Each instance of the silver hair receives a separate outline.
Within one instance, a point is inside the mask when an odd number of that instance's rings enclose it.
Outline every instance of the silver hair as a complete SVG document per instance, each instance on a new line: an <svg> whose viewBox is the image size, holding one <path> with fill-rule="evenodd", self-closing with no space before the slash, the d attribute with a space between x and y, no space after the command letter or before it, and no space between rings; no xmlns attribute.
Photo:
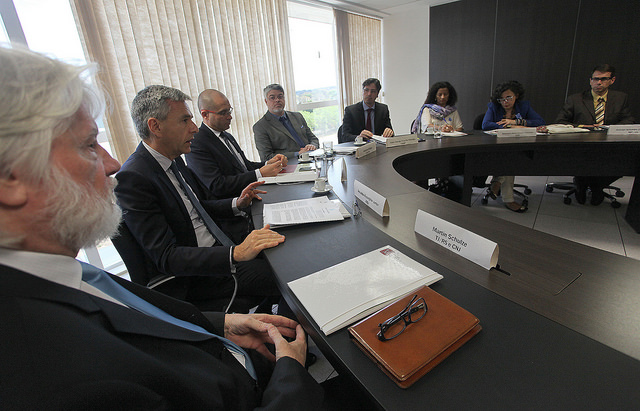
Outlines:
<svg viewBox="0 0 640 411"><path fill-rule="evenodd" d="M104 99L100 89L91 82L96 70L96 65L76 66L21 48L10 48L0 44L0 93L3 97L0 101L0 178L7 178L17 169L22 170L25 179L35 182L42 181L50 166L49 159L53 140L70 127L75 113L83 107L94 119L104 111Z"/></svg>
<svg viewBox="0 0 640 411"><path fill-rule="evenodd" d="M274 83L275 84L271 84L265 87L263 91L265 99L267 98L267 95L270 91L275 90L280 91L284 93L284 89L283 88L280 84Z"/></svg>
<svg viewBox="0 0 640 411"><path fill-rule="evenodd" d="M151 117L160 120L165 120L170 112L170 102L182 102L191 100L190 96L175 88L161 85L152 85L145 88L138 93L133 100L131 108L131 115L138 133L142 139L147 139L150 135L150 131L148 125L148 121Z"/></svg>

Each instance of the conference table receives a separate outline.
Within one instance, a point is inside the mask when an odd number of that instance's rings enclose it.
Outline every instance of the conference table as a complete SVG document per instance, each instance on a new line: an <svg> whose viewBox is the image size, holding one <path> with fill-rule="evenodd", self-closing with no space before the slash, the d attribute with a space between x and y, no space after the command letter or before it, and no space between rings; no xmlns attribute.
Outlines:
<svg viewBox="0 0 640 411"><path fill-rule="evenodd" d="M640 399L640 261L603 251L508 222L427 191L411 181L456 175L463 175L463 203L470 204L473 175L640 175L640 136L609 136L601 132L517 138L503 138L482 134L436 139L428 137L418 144L389 148L378 144L376 153L357 159L353 156L337 156L327 169L328 182L334 187L329 197L339 199L350 209L354 201L354 179L387 198L390 216L382 218L364 205L361 216L340 221L287 227L277 230L286 236L286 242L265 252L282 293L304 328L337 372L352 379L371 402L366 407L385 409L485 409L638 409ZM388 244L445 277L430 287L478 317L483 330L407 390L397 387L350 339L346 328L326 336L288 287L287 283ZM506 272L486 269L413 232L417 210L422 210L499 244L499 265ZM255 225L262 226L262 204L318 196L311 189L312 183L289 185L268 185L262 202L254 202L252 211ZM635 180L626 219L631 224L638 224L639 178ZM348 181L340 181L345 166Z"/></svg>

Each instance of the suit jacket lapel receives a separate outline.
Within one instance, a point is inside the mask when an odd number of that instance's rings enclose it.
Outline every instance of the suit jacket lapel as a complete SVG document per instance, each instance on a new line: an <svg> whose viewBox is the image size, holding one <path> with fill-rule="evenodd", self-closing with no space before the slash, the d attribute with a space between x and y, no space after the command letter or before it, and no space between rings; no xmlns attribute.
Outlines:
<svg viewBox="0 0 640 411"><path fill-rule="evenodd" d="M225 150L225 154L230 161L230 164L237 170L241 173L246 172L243 168L235 154L231 153L228 147L221 142L220 139L214 136L217 141L221 147ZM234 148L240 156L244 162L244 165L249 169L246 159L243 154L242 151L232 135L226 132L222 132L223 134Z"/></svg>
<svg viewBox="0 0 640 411"><path fill-rule="evenodd" d="M8 295L43 300L65 305L72 305L88 314L102 312L116 332L190 341L203 341L212 338L148 316L131 309L110 302L78 290L60 285L20 271L12 268L0 265L0 283L1 295ZM168 306L164 303L164 307L158 307L167 311ZM126 287L136 294L132 288ZM208 323L205 318L204 323Z"/></svg>
<svg viewBox="0 0 640 411"><path fill-rule="evenodd" d="M593 98L590 91L586 91L583 95L582 103L584 104L585 108L592 118L592 124L595 124L596 117L595 116L595 110L593 102Z"/></svg>
<svg viewBox="0 0 640 411"><path fill-rule="evenodd" d="M298 144L281 122L273 115L268 111L265 115L269 125L276 131L282 134L293 141L297 146ZM290 121L291 119L290 115L289 117Z"/></svg>

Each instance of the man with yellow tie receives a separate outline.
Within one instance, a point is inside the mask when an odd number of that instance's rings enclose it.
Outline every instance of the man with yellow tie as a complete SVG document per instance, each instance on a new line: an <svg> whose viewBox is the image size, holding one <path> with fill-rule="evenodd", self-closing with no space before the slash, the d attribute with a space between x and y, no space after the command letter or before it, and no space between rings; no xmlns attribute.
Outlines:
<svg viewBox="0 0 640 411"><path fill-rule="evenodd" d="M635 122L630 112L627 93L608 89L616 80L614 67L608 64L600 64L593 69L590 78L591 90L569 96L563 108L555 120L556 123L569 124L579 127L595 128L602 125L621 124L631 124ZM576 187L576 199L581 205L586 202L586 189L590 187L592 192L591 205L599 205L604 199L603 189L619 178L618 176L594 177L575 176L574 180Z"/></svg>

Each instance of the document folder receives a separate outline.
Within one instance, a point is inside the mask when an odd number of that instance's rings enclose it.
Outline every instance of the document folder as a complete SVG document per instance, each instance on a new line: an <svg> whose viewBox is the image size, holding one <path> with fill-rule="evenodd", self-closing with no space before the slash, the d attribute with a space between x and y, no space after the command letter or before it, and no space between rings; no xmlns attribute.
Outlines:
<svg viewBox="0 0 640 411"><path fill-rule="evenodd" d="M368 356L401 388L407 388L432 369L464 344L481 330L479 320L469 312L427 287L421 287L414 292L375 313L348 329L355 344ZM403 332L392 340L380 341L376 335L380 329L379 324L396 315L403 310L415 294L425 299L428 309L426 315L420 320L407 326Z"/></svg>

